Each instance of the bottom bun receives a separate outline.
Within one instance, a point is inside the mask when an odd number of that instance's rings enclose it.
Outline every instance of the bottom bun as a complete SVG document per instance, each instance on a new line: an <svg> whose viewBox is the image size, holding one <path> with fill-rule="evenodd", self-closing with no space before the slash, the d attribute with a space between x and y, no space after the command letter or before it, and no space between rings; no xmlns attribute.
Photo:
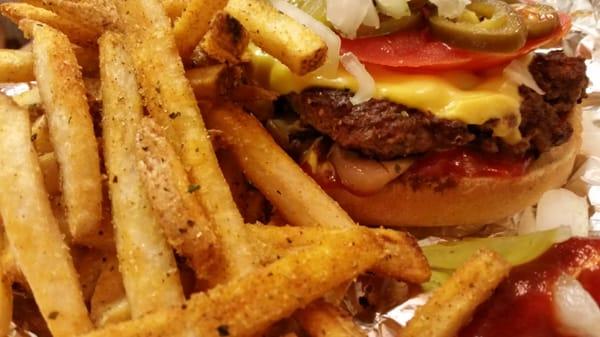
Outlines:
<svg viewBox="0 0 600 337"><path fill-rule="evenodd" d="M532 165L524 176L509 178L461 178L457 185L438 191L424 187L415 190L407 184L396 181L390 183L379 192L366 196L356 195L344 188L336 185L323 187L356 221L364 225L397 227L462 226L479 225L493 223L515 214L526 207L536 204L544 192L564 185L571 174L581 143L581 111L575 110L572 114L571 122L574 130L573 135L567 143L558 146L543 154Z"/></svg>

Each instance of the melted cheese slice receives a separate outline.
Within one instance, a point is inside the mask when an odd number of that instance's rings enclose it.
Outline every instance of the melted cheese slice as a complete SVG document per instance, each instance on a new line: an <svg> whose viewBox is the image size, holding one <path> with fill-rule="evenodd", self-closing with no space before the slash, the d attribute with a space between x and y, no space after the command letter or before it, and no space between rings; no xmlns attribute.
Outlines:
<svg viewBox="0 0 600 337"><path fill-rule="evenodd" d="M423 111L428 111L438 118L461 121L467 124L480 125L492 120L497 121L491 125L494 135L512 145L522 140L518 127L521 121L520 110L521 99L518 90L518 85L506 78L500 73L479 76L466 72L450 72L436 75L399 73L377 66L369 66L368 70L377 83L374 98L387 100ZM342 69L339 69L337 78L326 78L317 74L310 74L303 76L295 75L284 65L269 55L253 47L249 52L250 61L252 65L254 78L262 85L281 94L295 93L311 87L318 87L356 91L358 87L357 80Z"/></svg>

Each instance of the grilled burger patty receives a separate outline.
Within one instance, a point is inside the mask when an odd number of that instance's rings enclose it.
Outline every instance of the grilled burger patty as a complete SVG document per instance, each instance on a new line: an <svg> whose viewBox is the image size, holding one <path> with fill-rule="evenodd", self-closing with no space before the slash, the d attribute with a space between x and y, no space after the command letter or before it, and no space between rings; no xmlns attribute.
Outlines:
<svg viewBox="0 0 600 337"><path fill-rule="evenodd" d="M555 51L548 54L537 54L530 65L530 71L538 84L546 93L543 97L524 85L518 89L523 100L520 109L522 120L519 127L524 140L511 146L500 139L492 136L493 120L481 125L468 125L462 122L437 118L428 112L414 109L385 100L374 99L354 106L350 101L352 92L342 90L314 88L298 93L290 94L285 97L302 121L329 137L345 148L357 151L367 156L383 160L457 146L468 146L492 153L502 152L518 155L532 155L537 156L552 147L565 143L574 131L566 119L573 108L585 95L585 89L588 84L583 59L570 57L559 51Z"/></svg>

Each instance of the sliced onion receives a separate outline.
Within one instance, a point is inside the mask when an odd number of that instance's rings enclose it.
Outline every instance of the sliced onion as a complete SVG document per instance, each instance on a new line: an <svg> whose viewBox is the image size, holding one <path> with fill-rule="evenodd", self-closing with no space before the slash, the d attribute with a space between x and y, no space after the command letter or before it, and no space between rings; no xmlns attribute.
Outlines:
<svg viewBox="0 0 600 337"><path fill-rule="evenodd" d="M327 20L332 23L335 28L344 36L351 39L356 37L357 30L364 21L369 11L369 7L372 6L371 0L327 0Z"/></svg>
<svg viewBox="0 0 600 337"><path fill-rule="evenodd" d="M447 18L454 19L460 16L463 12L468 4L472 3L470 0L428 0L436 6L438 11L438 15Z"/></svg>
<svg viewBox="0 0 600 337"><path fill-rule="evenodd" d="M529 69L529 65L532 59L532 55L528 55L514 60L504 69L504 75L510 80L519 85L524 85L528 87L533 90L540 95L544 95L545 93L539 86L533 77Z"/></svg>
<svg viewBox="0 0 600 337"><path fill-rule="evenodd" d="M380 24L380 22L379 15L375 6L373 2L369 2L369 4L367 9L367 13L362 23L362 24L366 26L375 28L379 28Z"/></svg>
<svg viewBox="0 0 600 337"><path fill-rule="evenodd" d="M373 78L369 73L364 66L353 53L346 53L341 56L340 60L346 71L356 78L358 85L358 89L353 97L350 99L353 104L359 104L367 101L372 98L375 93L375 82Z"/></svg>
<svg viewBox="0 0 600 337"><path fill-rule="evenodd" d="M406 0L376 0L376 4L377 8L381 13L391 17L397 19L410 15L410 9Z"/></svg>
<svg viewBox="0 0 600 337"><path fill-rule="evenodd" d="M382 162L374 160L362 158L355 154L345 150L341 149L338 145L334 145L329 155L329 159L333 165L342 185L355 192L368 194L377 192L406 171L412 163L412 160L406 159Z"/></svg>
<svg viewBox="0 0 600 337"><path fill-rule="evenodd" d="M559 326L560 332L566 335L581 337L600 337L600 309L592 297L582 286L577 280L570 276L562 274L555 284L553 294L555 317Z"/></svg>
<svg viewBox="0 0 600 337"><path fill-rule="evenodd" d="M546 192L539 201L537 208L536 229L540 231L544 230L553 229L562 226L567 226L571 228L571 231L574 236L588 236L590 227L589 218L589 206L586 198L580 197L568 190L564 189L559 189Z"/></svg>
<svg viewBox="0 0 600 337"><path fill-rule="evenodd" d="M341 39L334 31L305 12L284 0L271 0L271 5L283 13L289 16L301 24L309 28L325 42L328 48L327 55L327 59L324 65L316 71L326 77L334 77L338 69L340 49L341 47Z"/></svg>

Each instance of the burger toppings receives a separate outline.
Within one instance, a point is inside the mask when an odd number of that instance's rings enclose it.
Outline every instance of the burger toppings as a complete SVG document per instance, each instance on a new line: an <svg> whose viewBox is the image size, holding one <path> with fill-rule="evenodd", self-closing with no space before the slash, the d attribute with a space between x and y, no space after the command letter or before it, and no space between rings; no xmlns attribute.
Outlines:
<svg viewBox="0 0 600 337"><path fill-rule="evenodd" d="M362 104L354 105L350 102L351 92L331 89L308 89L299 94L291 94L286 97L301 119L345 148L358 151L366 156L385 160L447 148L468 145L486 152L503 152L518 155L531 154L538 155L552 147L568 141L573 129L565 118L584 94L587 82L583 60L575 58L570 58L559 52L554 52L547 55L537 55L532 63L530 68L533 75L547 93L543 96L524 86L520 87L520 92L523 99L520 110L521 120L520 125L516 118L506 123L517 123L523 138L519 143L511 144L493 135L492 129L499 121L491 120L479 125L469 124L456 120L439 118L426 111L422 111L391 102L387 100L373 99ZM488 109L497 109L488 105Z"/></svg>

